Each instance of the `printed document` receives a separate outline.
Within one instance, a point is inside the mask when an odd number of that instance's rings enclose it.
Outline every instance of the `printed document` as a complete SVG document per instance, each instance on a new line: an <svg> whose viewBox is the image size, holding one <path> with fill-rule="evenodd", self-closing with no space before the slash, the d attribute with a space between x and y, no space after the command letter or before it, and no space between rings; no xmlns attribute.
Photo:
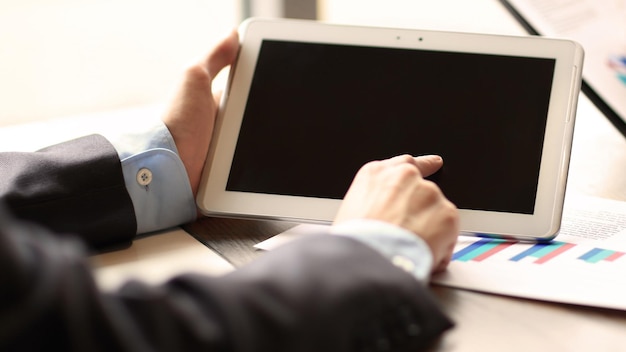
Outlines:
<svg viewBox="0 0 626 352"><path fill-rule="evenodd" d="M472 290L541 300L626 310L626 202L583 196L573 196L566 199L561 231L554 241L546 243L525 243L464 236L460 237L455 248L452 262L446 272L433 278L435 284Z"/></svg>
<svg viewBox="0 0 626 352"><path fill-rule="evenodd" d="M461 236L455 246L453 259L445 273L434 276L431 283L457 288L548 301L626 310L626 202L594 197L575 195L566 198L561 230L558 236L553 241L545 243L505 241L500 239ZM270 250L290 241L324 229L325 225L302 224L256 245L259 249Z"/></svg>
<svg viewBox="0 0 626 352"><path fill-rule="evenodd" d="M585 61L583 69L583 79L595 92L620 118L626 122L626 0L505 0L540 34L546 36L568 38L578 41L585 49Z"/></svg>

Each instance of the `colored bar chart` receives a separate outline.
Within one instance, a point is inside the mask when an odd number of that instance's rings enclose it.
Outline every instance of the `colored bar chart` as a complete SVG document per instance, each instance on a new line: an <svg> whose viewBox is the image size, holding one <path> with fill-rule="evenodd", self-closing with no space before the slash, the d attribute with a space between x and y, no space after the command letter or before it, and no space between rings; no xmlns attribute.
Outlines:
<svg viewBox="0 0 626 352"><path fill-rule="evenodd" d="M616 251L598 248L595 248L577 258L589 263L597 263L601 261L605 261L612 262L625 255L625 253Z"/></svg>
<svg viewBox="0 0 626 352"><path fill-rule="evenodd" d="M486 238L474 242L455 252L452 258L453 261L467 262L481 262L506 249L521 242ZM567 251L576 246L576 244L566 242L552 241L554 242L536 243L508 259L508 261L519 262L528 258L533 259L532 263L539 264L543 264L557 257ZM626 253L618 251L599 248L594 248L577 257L578 259L588 263L609 262L613 262L623 257L626 257Z"/></svg>
<svg viewBox="0 0 626 352"><path fill-rule="evenodd" d="M556 241L548 243L538 243L534 245L526 250L509 259L516 262L525 259L523 258L532 257L537 259L532 262L538 264L543 264L563 253L576 245L571 243L559 242Z"/></svg>
<svg viewBox="0 0 626 352"><path fill-rule="evenodd" d="M516 243L515 241L509 241L489 239L482 239L469 245L453 254L452 260L467 262L468 261L482 261Z"/></svg>
<svg viewBox="0 0 626 352"><path fill-rule="evenodd" d="M455 252L452 257L452 261L469 262L467 261L481 262L504 250L520 242L517 241L511 241L495 239L480 239ZM533 263L542 264L547 262L575 246L575 244L555 241L547 243L537 243L508 259L509 261L518 262L529 257L534 258ZM620 257L615 253L600 250L600 252L587 253L585 258L581 257L580 259L588 261L609 260L615 260L614 256Z"/></svg>
<svg viewBox="0 0 626 352"><path fill-rule="evenodd" d="M608 63L609 67L611 67L615 72L617 77L622 83L626 85L626 53L621 55L615 55L609 56Z"/></svg>

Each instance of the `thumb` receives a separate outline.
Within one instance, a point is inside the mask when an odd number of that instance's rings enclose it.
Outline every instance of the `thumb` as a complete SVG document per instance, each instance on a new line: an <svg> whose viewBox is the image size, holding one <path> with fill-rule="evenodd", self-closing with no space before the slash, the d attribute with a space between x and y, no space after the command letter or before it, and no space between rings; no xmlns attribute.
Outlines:
<svg viewBox="0 0 626 352"><path fill-rule="evenodd" d="M233 63L237 55L239 48L239 39L237 30L233 30L232 32L214 47L205 62L210 78L212 79L225 67Z"/></svg>

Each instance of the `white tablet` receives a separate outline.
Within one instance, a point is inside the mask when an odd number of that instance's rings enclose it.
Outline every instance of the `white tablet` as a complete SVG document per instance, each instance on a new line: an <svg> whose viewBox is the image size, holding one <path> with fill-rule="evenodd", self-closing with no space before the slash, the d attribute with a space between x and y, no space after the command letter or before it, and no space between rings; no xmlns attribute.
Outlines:
<svg viewBox="0 0 626 352"><path fill-rule="evenodd" d="M560 226L578 94L580 88L583 51L576 42L536 37L522 37L334 25L311 21L254 19L245 21L240 28L241 47L222 102L197 201L202 213L213 216L276 219L330 224L356 172L365 163L406 153L414 155L437 154L444 158L444 167L431 178L460 210L461 229L468 233L543 239L554 238Z"/></svg>

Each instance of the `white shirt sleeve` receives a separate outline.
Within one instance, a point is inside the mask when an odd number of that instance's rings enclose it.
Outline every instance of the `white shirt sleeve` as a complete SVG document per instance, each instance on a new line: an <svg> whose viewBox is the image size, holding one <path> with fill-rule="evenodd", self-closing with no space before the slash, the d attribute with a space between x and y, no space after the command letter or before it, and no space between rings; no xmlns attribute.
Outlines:
<svg viewBox="0 0 626 352"><path fill-rule="evenodd" d="M179 155L172 137L165 125L160 121L153 126L142 131L109 137L105 136L115 147L120 158L126 186L134 207L137 223L137 233L141 234L164 229L193 221L196 217L196 208L187 173Z"/></svg>
<svg viewBox="0 0 626 352"><path fill-rule="evenodd" d="M380 221L365 219L356 219L331 226L330 233L332 234L345 236L357 239L369 245L391 261L395 265L414 275L420 282L427 283L429 279L432 267L433 257L429 247L421 238L409 231L394 225Z"/></svg>

